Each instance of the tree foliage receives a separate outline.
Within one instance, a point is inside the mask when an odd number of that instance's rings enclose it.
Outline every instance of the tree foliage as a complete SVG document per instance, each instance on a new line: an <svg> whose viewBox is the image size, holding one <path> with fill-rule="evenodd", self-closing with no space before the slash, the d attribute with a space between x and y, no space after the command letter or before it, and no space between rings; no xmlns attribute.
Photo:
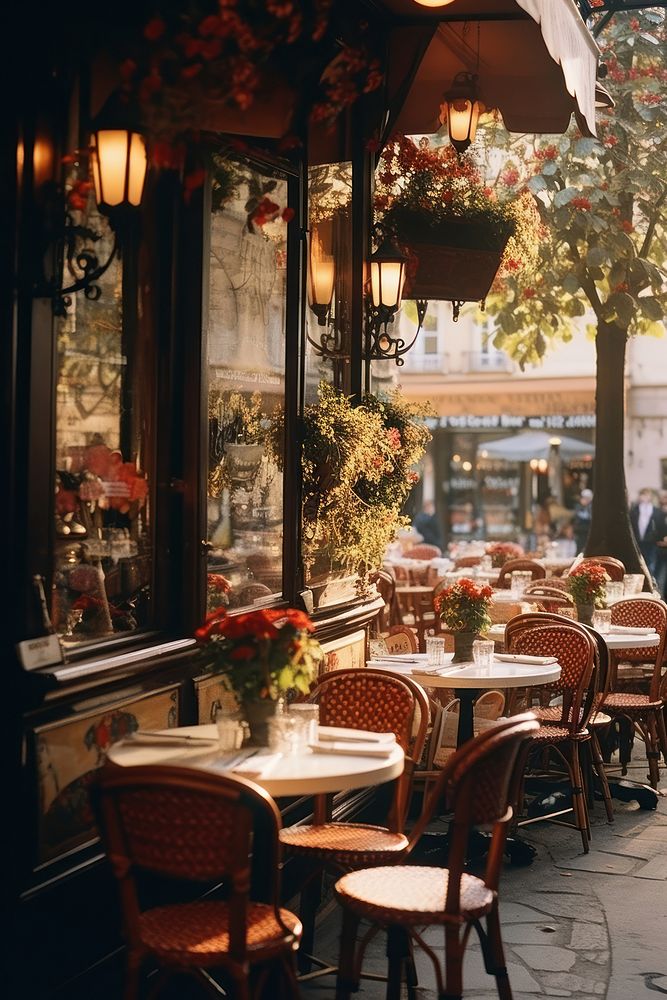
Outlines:
<svg viewBox="0 0 667 1000"><path fill-rule="evenodd" d="M526 187L536 195L549 233L541 245L539 264L532 277L508 275L487 304L496 319L495 345L506 350L522 365L538 362L550 346L569 341L584 316L594 314L591 332L613 325L630 335L645 334L662 335L667 302L665 267L667 252L667 129L667 76L665 11L654 9L617 14L598 40L608 71L605 84L617 105L598 116L598 139L584 137L575 126L558 139L512 137L496 126L486 130L486 148L501 148L504 157L495 182L518 192Z"/></svg>

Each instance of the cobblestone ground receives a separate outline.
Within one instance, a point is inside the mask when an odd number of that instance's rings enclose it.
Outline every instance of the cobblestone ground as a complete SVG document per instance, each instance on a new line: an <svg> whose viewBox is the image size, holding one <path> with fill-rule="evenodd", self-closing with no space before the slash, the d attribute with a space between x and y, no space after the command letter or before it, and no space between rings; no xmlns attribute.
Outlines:
<svg viewBox="0 0 667 1000"><path fill-rule="evenodd" d="M579 832L545 822L523 828L520 835L537 849L537 858L530 867L504 867L500 889L500 910L508 968L515 1000L528 1000L537 996L573 998L577 1000L655 1000L656 995L667 995L667 950L665 946L667 910L667 771L662 769L662 794L656 811L640 810L636 802L614 801L615 823L607 825L602 802L592 810L592 841L589 855L582 854ZM479 946L473 931L464 966L464 997L468 1000L484 1000L497 996L494 981L485 973ZM338 940L338 914L333 904L317 933L317 954L335 962ZM416 955L421 1000L437 999L432 967L425 955ZM302 984L303 1000L323 999L334 996L334 978L330 976ZM365 963L367 971L384 973L385 963L382 938L378 938ZM384 995L384 984L362 979L359 1000L380 1000ZM428 943L442 955L442 930L433 927L424 934ZM641 759L628 772L629 779L646 782L646 761ZM433 823L432 833L444 829L443 823Z"/></svg>

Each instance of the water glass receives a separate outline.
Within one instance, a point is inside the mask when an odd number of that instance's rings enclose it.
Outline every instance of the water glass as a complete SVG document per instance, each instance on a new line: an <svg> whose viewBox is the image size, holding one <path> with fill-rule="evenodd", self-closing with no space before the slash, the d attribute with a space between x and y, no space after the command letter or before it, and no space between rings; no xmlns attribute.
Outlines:
<svg viewBox="0 0 667 1000"><path fill-rule="evenodd" d="M445 639L441 637L427 637L425 642L428 665L432 667L441 666L445 664Z"/></svg>
<svg viewBox="0 0 667 1000"><path fill-rule="evenodd" d="M634 595L642 592L644 581L644 574L625 574L623 578L624 590L624 596Z"/></svg>
<svg viewBox="0 0 667 1000"><path fill-rule="evenodd" d="M226 752L239 749L243 743L244 729L240 712L235 708L223 705L218 707L215 716L215 720L218 732L220 750Z"/></svg>
<svg viewBox="0 0 667 1000"><path fill-rule="evenodd" d="M281 753L287 756L298 754L304 747L302 720L290 712L275 715L268 721L268 746L271 751Z"/></svg>
<svg viewBox="0 0 667 1000"><path fill-rule="evenodd" d="M594 612L591 619L592 627L602 634L607 634L610 632L612 613L610 609L601 609Z"/></svg>
<svg viewBox="0 0 667 1000"><path fill-rule="evenodd" d="M472 645L473 661L478 668L488 669L492 667L495 645L493 640L475 640Z"/></svg>
<svg viewBox="0 0 667 1000"><path fill-rule="evenodd" d="M297 703L289 705L288 714L297 719L300 727L298 730L303 749L311 743L317 742L318 737L319 717L319 705L314 703Z"/></svg>
<svg viewBox="0 0 667 1000"><path fill-rule="evenodd" d="M608 581L605 586L606 600L606 604L609 605L618 600L622 599L624 595L624 583L621 581Z"/></svg>
<svg viewBox="0 0 667 1000"><path fill-rule="evenodd" d="M511 589L512 593L518 596L522 595L532 580L532 573L529 571L515 571L511 573Z"/></svg>

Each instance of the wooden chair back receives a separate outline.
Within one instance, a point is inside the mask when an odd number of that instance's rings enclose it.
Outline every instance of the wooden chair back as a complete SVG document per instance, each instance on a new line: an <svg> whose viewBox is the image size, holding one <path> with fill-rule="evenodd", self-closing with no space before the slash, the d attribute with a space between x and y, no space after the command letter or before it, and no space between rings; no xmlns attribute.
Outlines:
<svg viewBox="0 0 667 1000"><path fill-rule="evenodd" d="M130 947L141 948L139 880L141 873L149 873L184 883L225 883L228 887L229 925L229 955L242 960L246 954L246 918L250 897L251 850L254 835L261 830L269 878L266 887L266 901L273 905L276 920L287 931L278 908L279 893L278 834L281 824L280 815L271 797L255 784L244 779L167 765L104 767L97 772L90 790L91 802L111 866L119 884L125 934Z"/></svg>
<svg viewBox="0 0 667 1000"><path fill-rule="evenodd" d="M382 635L387 651L387 652L394 654L418 652L418 641L416 633L413 629L406 625L395 625L390 627L386 634Z"/></svg>
<svg viewBox="0 0 667 1000"><path fill-rule="evenodd" d="M506 630L506 645L511 652L542 656L554 655L561 665L561 677L547 687L562 696L561 717L557 724L567 728L574 734L583 731L589 721L597 691L597 648L592 638L585 627L568 619L560 622L519 623L514 618L513 627ZM532 616L517 616L521 618Z"/></svg>
<svg viewBox="0 0 667 1000"><path fill-rule="evenodd" d="M500 569L496 586L500 589L510 589L511 585L511 574L516 571L530 571L532 576L532 580L546 579L546 569L543 564L536 560L525 558L517 558L506 561Z"/></svg>
<svg viewBox="0 0 667 1000"><path fill-rule="evenodd" d="M617 602L612 605L612 624L622 626L653 627L659 635L660 641L656 647L641 648L643 647L625 648L611 653L611 676L610 689L615 691L618 662L640 663L653 663L653 670L649 685L649 696L651 700L658 700L660 695L662 672L667 636L667 605L664 601L638 597Z"/></svg>
<svg viewBox="0 0 667 1000"><path fill-rule="evenodd" d="M468 556L463 556L455 559L454 568L456 570L464 568L471 568L479 565L483 557L482 555L472 555Z"/></svg>
<svg viewBox="0 0 667 1000"><path fill-rule="evenodd" d="M369 574L369 581L374 584L378 592L384 603L384 607L379 611L376 621L376 628L378 633L385 632L391 625L395 623L396 616L395 603L395 579L387 570L377 570Z"/></svg>
<svg viewBox="0 0 667 1000"><path fill-rule="evenodd" d="M360 670L355 668L333 671L322 678L309 697L320 705L320 725L338 726L375 732L392 732L406 755L404 771L396 785L389 819L390 827L395 830L402 829L411 794L414 770L423 753L430 717L430 704L424 689L409 677L391 672L370 667Z"/></svg>

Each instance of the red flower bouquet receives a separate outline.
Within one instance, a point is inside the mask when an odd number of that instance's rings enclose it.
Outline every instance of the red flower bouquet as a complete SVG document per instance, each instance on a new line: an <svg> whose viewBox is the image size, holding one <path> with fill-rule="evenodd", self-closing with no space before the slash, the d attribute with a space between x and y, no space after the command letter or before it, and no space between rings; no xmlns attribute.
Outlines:
<svg viewBox="0 0 667 1000"><path fill-rule="evenodd" d="M567 578L569 591L577 605L593 605L599 607L603 606L606 593L606 584L609 578L603 566L599 563L586 561L573 570Z"/></svg>
<svg viewBox="0 0 667 1000"><path fill-rule="evenodd" d="M516 543L508 542L498 542L488 544L485 549L485 553L491 556L493 567L498 568L502 567L506 561L524 556L524 549Z"/></svg>
<svg viewBox="0 0 667 1000"><path fill-rule="evenodd" d="M486 630L492 624L488 612L493 593L492 587L485 585L481 586L468 578L462 578L451 586L441 590L434 600L434 608L445 626L452 632L467 632L478 634Z"/></svg>
<svg viewBox="0 0 667 1000"><path fill-rule="evenodd" d="M312 636L313 624L305 613L296 609L266 609L230 616L224 608L219 608L208 615L204 625L195 631L195 635L202 649L202 658L210 665L222 670L240 701L258 700L275 701L292 690L307 695L324 655L318 641Z"/></svg>

